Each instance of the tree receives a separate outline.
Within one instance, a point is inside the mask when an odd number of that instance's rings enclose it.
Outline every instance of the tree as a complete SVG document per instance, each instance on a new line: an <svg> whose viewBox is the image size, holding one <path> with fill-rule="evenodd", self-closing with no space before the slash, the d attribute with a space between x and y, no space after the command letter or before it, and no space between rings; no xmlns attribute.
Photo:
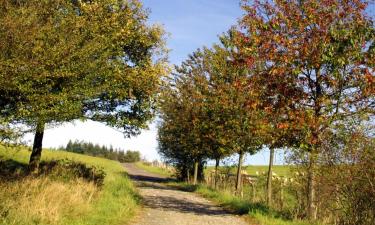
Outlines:
<svg viewBox="0 0 375 225"><path fill-rule="evenodd" d="M261 147L263 143L262 137L263 123L263 113L259 110L256 96L253 95L252 87L248 85L253 73L241 65L234 62L233 34L231 30L228 34L221 37L221 45L214 45L211 50L206 49L205 54L206 54L205 63L206 72L210 77L211 94L212 98L208 107L213 109L216 123L212 132L216 134L216 138L222 147L227 151L225 155L232 153L238 153L239 157L237 170L236 189L238 193L241 191L241 185L242 181L241 174L243 160L245 153L255 154Z"/></svg>
<svg viewBox="0 0 375 225"><path fill-rule="evenodd" d="M246 14L240 22L241 29L238 33L238 43L239 60L251 70L256 71L252 83L256 84L259 92L269 91L271 96L278 96L284 99L284 111L288 120L279 127L293 129L301 138L294 147L309 153L308 170L308 201L307 214L310 219L316 219L315 178L316 162L319 155L324 134L327 130L332 129L332 125L348 117L353 117L357 116L366 119L367 115L374 112L374 75L373 71L374 53L374 28L371 19L365 15L366 1L342 1L338 0L328 1L311 0L305 1L291 0L293 1L255 1L252 5L245 1L244 7Z"/></svg>
<svg viewBox="0 0 375 225"><path fill-rule="evenodd" d="M166 158L172 159L175 163L180 164L181 177L189 177L190 170L193 169L193 183L196 184L198 180L203 180L203 160L207 157L206 146L202 137L203 122L205 119L205 115L203 111L204 97L203 98L204 80L197 76L197 69L188 67L197 59L200 52L192 55L188 61L184 63L180 68L176 68L177 73L174 74L173 80L170 80L168 84L163 91L161 99L161 108L160 106L161 117L163 121L159 127L159 152ZM192 162L193 166L189 166Z"/></svg>
<svg viewBox="0 0 375 225"><path fill-rule="evenodd" d="M128 150L125 154L124 150L118 149L120 150L114 150L112 144L109 148L103 145L94 144L90 142L79 141L77 140L73 142L70 140L66 146L66 147L62 149L71 152L82 154L99 157L102 157L113 160L116 160L120 162L135 162L140 161L141 157L141 155L139 151L132 151Z"/></svg>
<svg viewBox="0 0 375 225"><path fill-rule="evenodd" d="M161 117L163 121L159 129L159 137L160 151L166 158L182 157L181 162L194 161L197 169L197 159L215 159L218 163L220 158L235 153L239 154L236 188L240 191L241 187L241 170L243 158L246 152L254 153L259 150L262 144L260 136L262 128L261 117L261 112L257 110L256 100L247 84L251 75L248 71L232 62L232 53L230 36L222 36L222 45L214 45L211 49L205 48L194 52L181 66L177 68L175 76L165 89L165 95L161 104Z"/></svg>
<svg viewBox="0 0 375 225"><path fill-rule="evenodd" d="M33 149L30 159L30 170L37 170L41 155L44 130L46 125L54 125L76 119L89 119L101 122L122 130L126 136L138 134L140 129L146 127L146 122L153 116L154 100L160 77L164 72L162 30L158 27L147 25L147 14L137 0L121 1L116 2L108 0L98 1L19 1L1 0L0 13L0 102L2 118L12 118L11 123L19 123L34 127L35 133Z"/></svg>
<svg viewBox="0 0 375 225"><path fill-rule="evenodd" d="M141 160L141 156L139 151L132 151L128 150L128 152L127 150L124 156L124 162L137 162Z"/></svg>

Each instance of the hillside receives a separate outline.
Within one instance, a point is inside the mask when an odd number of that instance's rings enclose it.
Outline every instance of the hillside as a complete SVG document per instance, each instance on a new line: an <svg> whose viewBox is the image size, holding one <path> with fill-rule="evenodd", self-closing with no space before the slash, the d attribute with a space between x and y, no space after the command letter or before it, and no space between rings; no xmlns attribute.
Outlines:
<svg viewBox="0 0 375 225"><path fill-rule="evenodd" d="M133 215L137 207L137 195L121 164L115 161L60 151L43 150L42 161L47 167L57 160L62 160L63 165L50 172L35 176L26 175L25 172L30 152L25 147L13 148L6 148L0 145L0 224L5 225L51 224L55 225L112 224L126 224ZM63 169L73 167L72 173ZM100 181L104 172L105 176L104 180ZM96 179L86 179L92 176Z"/></svg>

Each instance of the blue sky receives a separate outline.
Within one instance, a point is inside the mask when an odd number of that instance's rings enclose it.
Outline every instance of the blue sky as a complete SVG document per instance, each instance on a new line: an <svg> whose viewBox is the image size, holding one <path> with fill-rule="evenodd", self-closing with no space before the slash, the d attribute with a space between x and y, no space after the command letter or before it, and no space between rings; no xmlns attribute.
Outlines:
<svg viewBox="0 0 375 225"><path fill-rule="evenodd" d="M236 24L237 20L242 14L238 0L174 0L144 0L143 2L145 7L151 10L150 19L150 23L155 23L162 24L167 32L171 35L168 40L168 46L171 51L169 56L171 63L178 64L186 58L188 54L205 45L208 46L218 41L218 35L228 30L231 26Z"/></svg>

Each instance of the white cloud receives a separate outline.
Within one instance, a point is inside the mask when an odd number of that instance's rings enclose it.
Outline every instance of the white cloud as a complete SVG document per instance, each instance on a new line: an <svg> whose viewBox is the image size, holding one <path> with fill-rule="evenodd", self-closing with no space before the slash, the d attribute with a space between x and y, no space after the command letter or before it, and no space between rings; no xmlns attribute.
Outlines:
<svg viewBox="0 0 375 225"><path fill-rule="evenodd" d="M157 142L156 138L157 132L155 125L152 123L149 130L142 130L142 133L138 136L126 139L122 133L109 127L97 122L89 121L84 122L76 121L73 123L67 123L55 128L46 129L43 142L43 146L47 148L57 148L61 146L65 146L69 140L81 140L108 146L112 145L115 148L119 148L125 150L139 150L148 160L159 159L157 152ZM33 139L33 134L27 134L24 139L30 143Z"/></svg>

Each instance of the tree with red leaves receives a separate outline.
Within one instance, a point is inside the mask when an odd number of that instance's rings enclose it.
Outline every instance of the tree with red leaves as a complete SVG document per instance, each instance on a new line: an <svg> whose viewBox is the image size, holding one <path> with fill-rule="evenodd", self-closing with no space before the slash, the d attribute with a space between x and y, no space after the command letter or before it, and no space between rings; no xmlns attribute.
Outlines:
<svg viewBox="0 0 375 225"><path fill-rule="evenodd" d="M323 137L325 132L333 129L334 124L349 117L357 117L362 120L369 119L374 115L375 101L374 73L375 33L372 19L366 15L365 10L368 4L365 0L278 0L274 1L244 1L243 6L246 13L240 22L237 41L238 51L238 61L245 64L253 74L251 85L259 92L264 104L270 107L279 107L282 114L276 115L284 119L277 124L277 128L298 134L299 138L293 146L308 154L308 179L307 214L310 219L315 219L317 211L315 194L316 190L315 177L315 171Z"/></svg>

